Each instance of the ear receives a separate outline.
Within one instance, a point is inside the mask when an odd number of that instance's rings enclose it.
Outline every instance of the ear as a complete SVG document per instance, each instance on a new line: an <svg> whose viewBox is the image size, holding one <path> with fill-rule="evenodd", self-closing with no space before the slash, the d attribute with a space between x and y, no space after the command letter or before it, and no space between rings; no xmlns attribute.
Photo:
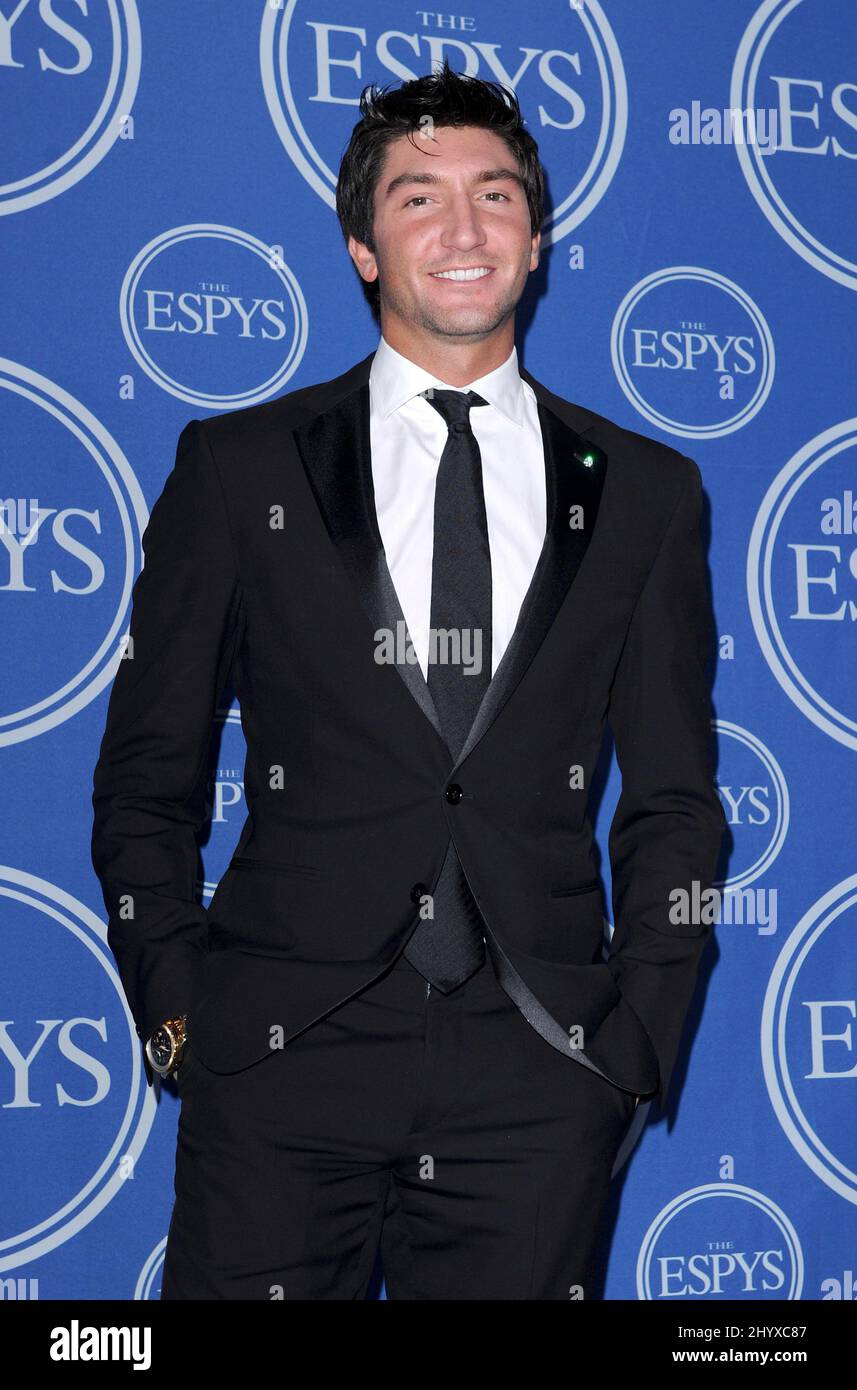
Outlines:
<svg viewBox="0 0 857 1390"><path fill-rule="evenodd" d="M348 237L347 249L362 279L368 283L374 282L378 277L378 270L375 255L365 244L357 241L353 235Z"/></svg>
<svg viewBox="0 0 857 1390"><path fill-rule="evenodd" d="M529 268L531 272L538 267L539 261L541 238L541 232L537 232L532 238L530 264Z"/></svg>

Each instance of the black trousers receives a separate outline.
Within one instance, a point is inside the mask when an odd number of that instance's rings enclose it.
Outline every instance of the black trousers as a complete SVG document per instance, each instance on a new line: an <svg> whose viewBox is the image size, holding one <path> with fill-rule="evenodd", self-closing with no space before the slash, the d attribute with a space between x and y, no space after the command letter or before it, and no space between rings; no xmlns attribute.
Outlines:
<svg viewBox="0 0 857 1390"><path fill-rule="evenodd" d="M565 1300L590 1296L591 1263L614 1160L632 1119L634 1098L548 1045L526 1021L496 980L491 962L448 996L434 990L401 955L385 975L263 1061L232 1075L213 1073L194 1054L190 1019L188 1056L179 1071L180 1109L174 1199L162 1280L161 1299L363 1299L370 1281L379 1245L389 1300Z"/></svg>

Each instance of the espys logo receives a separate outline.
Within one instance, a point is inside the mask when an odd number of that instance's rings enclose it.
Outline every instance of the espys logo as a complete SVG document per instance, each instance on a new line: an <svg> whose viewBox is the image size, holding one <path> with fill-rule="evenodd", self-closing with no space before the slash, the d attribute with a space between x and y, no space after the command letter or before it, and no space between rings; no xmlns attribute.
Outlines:
<svg viewBox="0 0 857 1390"><path fill-rule="evenodd" d="M205 878L197 886L201 898L208 906L215 893L220 879L209 878L209 864L221 864L221 879L246 819L246 806L243 771L246 755L246 747L241 722L240 710L237 705L228 709L222 708L217 711L214 724L222 727L222 734L218 741L217 760L211 768L207 801L205 811L211 826L211 836L206 848Z"/></svg>
<svg viewBox="0 0 857 1390"><path fill-rule="evenodd" d="M636 1269L637 1296L641 1301L698 1298L761 1301L800 1300L804 1274L803 1256L797 1233L782 1209L759 1191L726 1180L703 1185L679 1195L655 1217L642 1242Z"/></svg>
<svg viewBox="0 0 857 1390"><path fill-rule="evenodd" d="M852 958L857 919L857 874L835 885L809 908L789 936L772 971L762 1012L762 1058L766 1085L776 1117L797 1153L817 1177L846 1201L857 1205L857 1129L853 1121L857 1083L857 1005L853 975L843 971L843 963Z"/></svg>
<svg viewBox="0 0 857 1390"><path fill-rule="evenodd" d="M0 746L27 740L60 724L86 706L113 679L121 658L121 641L128 624L133 583L142 562L141 538L148 518L144 497L129 462L109 432L88 410L55 383L14 362L0 358L0 391L5 392L0 527L0 589L6 658L5 707L0 710ZM107 567L104 556L118 550L121 558Z"/></svg>
<svg viewBox="0 0 857 1390"><path fill-rule="evenodd" d="M165 1236L154 1248L147 1257L137 1279L133 1295L134 1301L159 1301L161 1296L161 1285L167 1241Z"/></svg>
<svg viewBox="0 0 857 1390"><path fill-rule="evenodd" d="M15 1201L3 1203L0 1271L18 1268L56 1248L86 1227L133 1176L157 1111L153 1093L143 1074L141 1048L107 941L105 925L83 904L48 881L16 869L0 865L0 907L4 964L0 982L0 1112L3 1118L3 1143L0 1147L0 1184L4 1193L16 1193ZM92 1122L93 1108L98 1110L98 1125Z"/></svg>
<svg viewBox="0 0 857 1390"><path fill-rule="evenodd" d="M566 187L555 190L555 206L542 231L545 243L558 241L587 217L609 187L622 153L627 125L627 90L620 51L605 14L597 0L576 4L563 0L523 8L512 25L484 0L479 0L461 17L417 8L406 13L390 0L378 0L356 20L353 4L340 0L268 0L261 27L260 58L263 89L275 130L295 165L313 190L333 209L339 160L356 117L362 87L411 80L441 65L445 56L457 71L505 85L516 92L548 168L575 170Z"/></svg>
<svg viewBox="0 0 857 1390"><path fill-rule="evenodd" d="M694 439L713 439L732 433L747 424L763 406L771 390L775 368L774 346L769 327L759 307L736 283L713 271L693 266L673 266L652 273L631 287L619 306L611 328L611 361L620 387L639 414L653 424L676 435Z"/></svg>
<svg viewBox="0 0 857 1390"><path fill-rule="evenodd" d="M122 123L131 113L140 74L141 36L135 0L106 0L90 5L81 0L73 7L54 0L19 0L13 5L6 3L0 16L0 69L3 73L0 124L7 135L3 142L4 171L0 185L0 214L15 213L47 201L73 186L99 164L122 133Z"/></svg>
<svg viewBox="0 0 857 1390"><path fill-rule="evenodd" d="M820 730L848 748L857 749L857 723L855 719L854 636L857 619L857 490L854 486L857 443L857 417L837 425L809 441L774 477L759 509L749 540L747 560L747 589L751 617L759 645L775 677L794 704Z"/></svg>
<svg viewBox="0 0 857 1390"><path fill-rule="evenodd" d="M125 274L120 297L121 324L127 345L140 366L153 382L175 397L198 408L231 410L250 406L277 393L297 370L305 350L308 332L307 307L298 280L283 259L281 246L268 245L240 229L212 224L191 224L164 231L140 250Z"/></svg>
<svg viewBox="0 0 857 1390"><path fill-rule="evenodd" d="M775 150L767 152L757 145L735 145L736 153L751 193L769 222L786 243L809 264L840 284L857 289L853 214L853 162L857 157L857 93L852 60L843 38L853 29L854 0L766 0L757 9L740 42L733 67L729 102L733 108L771 108L777 113L779 137Z"/></svg>
<svg viewBox="0 0 857 1390"><path fill-rule="evenodd" d="M721 767L729 766L725 781L721 776L718 789L737 853L729 853L729 879L717 881L717 886L734 891L740 890L770 871L782 848L789 828L790 802L787 782L780 763L767 744L747 729L727 721L718 720L715 724L720 736L728 740L728 754L721 758Z"/></svg>

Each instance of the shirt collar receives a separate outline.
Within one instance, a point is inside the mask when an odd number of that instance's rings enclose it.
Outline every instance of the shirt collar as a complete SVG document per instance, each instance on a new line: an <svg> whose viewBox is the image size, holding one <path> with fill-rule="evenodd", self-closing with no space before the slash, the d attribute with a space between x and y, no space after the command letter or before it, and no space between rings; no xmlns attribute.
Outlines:
<svg viewBox="0 0 857 1390"><path fill-rule="evenodd" d="M405 404L432 386L448 389L474 390L517 426L524 426L524 386L518 367L517 351L514 345L508 358L497 368L463 387L455 388L393 349L382 335L370 368L370 390L373 406L385 421Z"/></svg>

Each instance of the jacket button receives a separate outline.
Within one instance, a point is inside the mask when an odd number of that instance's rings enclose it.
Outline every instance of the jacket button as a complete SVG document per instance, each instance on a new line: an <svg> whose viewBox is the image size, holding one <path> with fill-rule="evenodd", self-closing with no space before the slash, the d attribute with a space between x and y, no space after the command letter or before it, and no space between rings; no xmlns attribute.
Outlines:
<svg viewBox="0 0 857 1390"><path fill-rule="evenodd" d="M410 899L415 905L419 905L423 897L428 894L429 890L424 883L419 882L414 885L410 891Z"/></svg>
<svg viewBox="0 0 857 1390"><path fill-rule="evenodd" d="M463 796L462 788L457 784L450 784L445 791L445 798L448 803L455 805L459 803Z"/></svg>

